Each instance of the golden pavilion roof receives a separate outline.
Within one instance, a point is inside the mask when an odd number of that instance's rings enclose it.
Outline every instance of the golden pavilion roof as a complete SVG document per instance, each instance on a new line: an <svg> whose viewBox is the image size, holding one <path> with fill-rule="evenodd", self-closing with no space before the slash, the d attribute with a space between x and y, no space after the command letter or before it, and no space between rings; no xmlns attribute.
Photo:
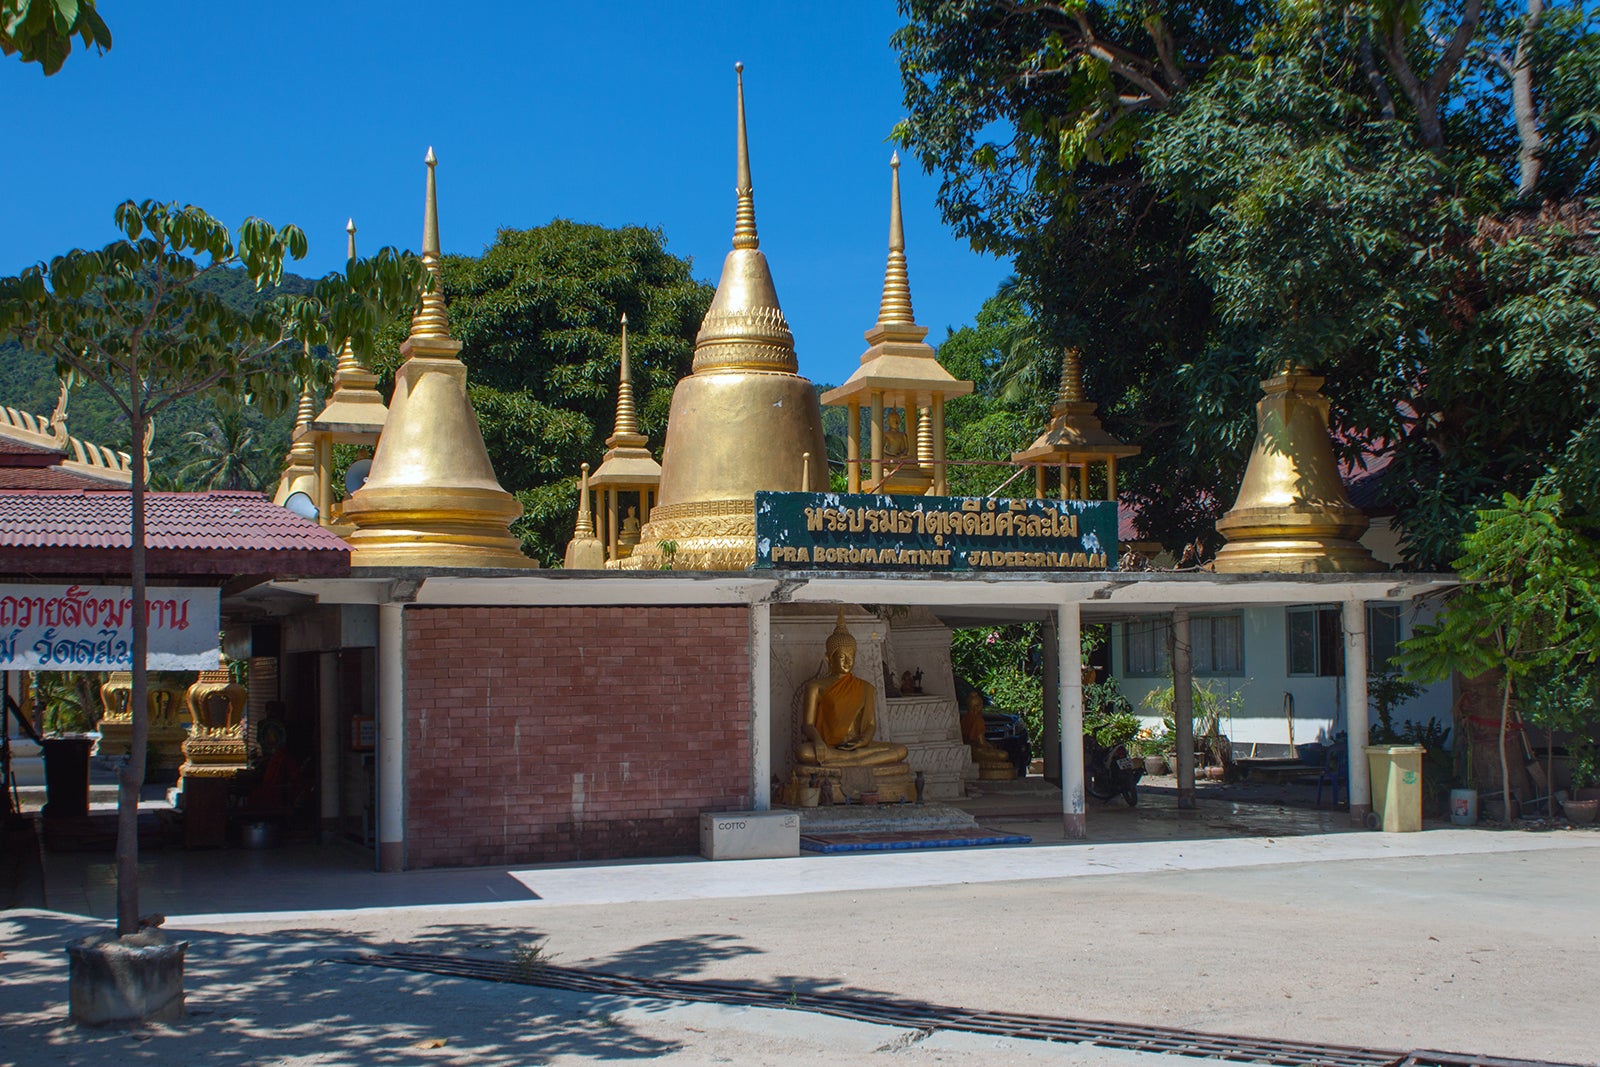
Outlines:
<svg viewBox="0 0 1600 1067"><path fill-rule="evenodd" d="M1083 386L1080 352L1070 346L1063 353L1061 377L1057 397L1051 409L1052 420L1044 432L1026 449L1013 454L1010 459L1015 463L1078 463L1083 461L1130 457L1140 453L1140 446L1125 444L1107 432L1095 414L1098 405L1087 400Z"/></svg>

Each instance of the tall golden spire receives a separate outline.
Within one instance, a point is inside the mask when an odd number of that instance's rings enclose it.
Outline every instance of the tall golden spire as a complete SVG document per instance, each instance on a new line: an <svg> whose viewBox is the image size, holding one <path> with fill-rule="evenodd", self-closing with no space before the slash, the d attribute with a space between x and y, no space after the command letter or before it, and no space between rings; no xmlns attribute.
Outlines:
<svg viewBox="0 0 1600 1067"><path fill-rule="evenodd" d="M436 283L412 321L412 331L399 350L405 361L397 373L393 397L366 483L345 502L342 518L356 527L350 537L353 567L383 566L506 568L538 565L522 554L519 539L510 533L509 524L522 514L522 506L499 484L467 393L467 367L457 358L463 343L450 337L439 280L439 243L434 153L428 149L423 261Z"/></svg>
<svg viewBox="0 0 1600 1067"><path fill-rule="evenodd" d="M889 240L889 251L878 318L878 325L915 325L906 264L899 172L900 163L897 151L891 158L892 177Z"/></svg>
<svg viewBox="0 0 1600 1067"><path fill-rule="evenodd" d="M1036 468L1036 494L1044 497L1046 473L1053 468L1058 470L1060 500L1087 498L1089 467L1094 464L1104 464L1106 500L1115 501L1117 497L1117 464L1120 459L1139 455L1140 446L1126 445L1106 431L1096 413L1098 405L1088 400L1083 384L1080 351L1071 345L1063 350L1062 368L1057 397L1051 408L1051 421L1042 434L1026 449L1012 454L1012 463L1032 465ZM1082 468L1078 478L1072 478L1073 468Z"/></svg>
<svg viewBox="0 0 1600 1067"><path fill-rule="evenodd" d="M603 543L597 536L590 509L590 465L584 462L581 467L579 502L579 509L573 537L566 547L563 564L564 569L603 569L605 565L605 551Z"/></svg>
<svg viewBox="0 0 1600 1067"><path fill-rule="evenodd" d="M737 370L761 370L795 374L798 370L792 335L778 301L767 260L759 248L753 201L742 77L743 63L737 64L737 203L732 248L725 261L719 286L698 334L692 368L695 373Z"/></svg>
<svg viewBox="0 0 1600 1067"><path fill-rule="evenodd" d="M733 247L737 249L759 249L759 239L756 227L746 125L744 94L742 78L743 63L735 63L737 86L737 169L736 190L737 200Z"/></svg>
<svg viewBox="0 0 1600 1067"><path fill-rule="evenodd" d="M717 289L697 336L692 371L675 386L662 455L658 504L647 514L637 547L610 564L628 569L650 569L668 561L660 546L675 544L670 565L681 569L730 570L751 566L755 558L754 497L759 490L794 491L806 483L826 485L827 473L821 414L813 385L799 375L792 335L778 301L767 259L760 249L755 219L741 63L736 65L736 209L732 247L726 256Z"/></svg>
<svg viewBox="0 0 1600 1067"><path fill-rule="evenodd" d="M348 337L343 340L335 372L336 387L341 375L348 375L352 373L359 373L365 370L355 355L351 341ZM352 218L348 218L346 227L347 237L347 264L356 260L356 249L355 236L357 229Z"/></svg>
<svg viewBox="0 0 1600 1067"><path fill-rule="evenodd" d="M425 158L427 172L422 262L433 283L430 289L424 294L420 305L412 320L411 337L450 338L441 273L436 178L437 160L431 145Z"/></svg>
<svg viewBox="0 0 1600 1067"><path fill-rule="evenodd" d="M606 440L608 445L621 440L625 435L629 437L640 437L631 381L627 332L628 321L625 312L620 319L621 334L620 381L613 435Z"/></svg>
<svg viewBox="0 0 1600 1067"><path fill-rule="evenodd" d="M1086 401L1081 368L1081 354L1075 346L1067 346L1063 351L1061 375L1056 404L1081 403Z"/></svg>
<svg viewBox="0 0 1600 1067"><path fill-rule="evenodd" d="M315 447L310 438L306 433L315 417L315 404L309 381L304 384L299 398L290 454L295 456L315 458Z"/></svg>

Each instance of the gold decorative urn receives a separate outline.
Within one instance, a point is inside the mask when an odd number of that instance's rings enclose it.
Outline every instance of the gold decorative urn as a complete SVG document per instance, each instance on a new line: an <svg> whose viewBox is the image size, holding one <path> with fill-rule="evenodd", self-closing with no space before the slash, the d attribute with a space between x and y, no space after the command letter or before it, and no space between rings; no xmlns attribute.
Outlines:
<svg viewBox="0 0 1600 1067"><path fill-rule="evenodd" d="M185 759L181 769L183 778L229 778L248 767L248 756L244 716L248 695L247 687L233 681L228 670L199 671L196 682L189 687L184 698L190 718L190 733L181 748Z"/></svg>
<svg viewBox="0 0 1600 1067"><path fill-rule="evenodd" d="M183 690L151 676L147 683L146 704L149 724L147 774L178 770L182 761L181 745L188 733L182 707ZM132 725L131 703L132 677L131 672L112 672L98 692L103 712L97 727L101 735L98 751L101 755L116 756L131 755Z"/></svg>

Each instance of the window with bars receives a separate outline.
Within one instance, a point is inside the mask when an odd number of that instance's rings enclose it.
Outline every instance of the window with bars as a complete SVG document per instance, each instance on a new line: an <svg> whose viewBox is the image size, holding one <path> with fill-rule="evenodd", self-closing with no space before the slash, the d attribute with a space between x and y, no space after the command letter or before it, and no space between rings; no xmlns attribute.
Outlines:
<svg viewBox="0 0 1600 1067"><path fill-rule="evenodd" d="M1288 672L1291 676L1327 677L1341 675L1344 669L1343 656L1342 609L1338 607L1287 608L1286 625ZM1373 676L1385 673L1397 651L1400 635L1400 608L1395 605L1368 605L1367 612L1368 673Z"/></svg>
<svg viewBox="0 0 1600 1067"><path fill-rule="evenodd" d="M1190 619L1191 671L1195 676L1243 674L1244 669L1242 615L1235 614L1195 615ZM1131 620L1124 627L1123 654L1124 674L1133 677L1158 677L1171 675L1171 623L1167 618Z"/></svg>

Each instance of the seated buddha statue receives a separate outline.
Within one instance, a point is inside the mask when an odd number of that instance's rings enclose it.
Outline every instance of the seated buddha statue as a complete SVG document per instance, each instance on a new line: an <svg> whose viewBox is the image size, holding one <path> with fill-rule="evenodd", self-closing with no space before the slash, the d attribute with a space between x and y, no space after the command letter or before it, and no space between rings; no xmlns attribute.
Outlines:
<svg viewBox="0 0 1600 1067"><path fill-rule="evenodd" d="M978 766L980 780L1008 780L1016 778L1016 770L1008 753L985 740L984 697L975 689L968 694L966 702L967 708L960 721L962 737L969 747L972 759Z"/></svg>
<svg viewBox="0 0 1600 1067"><path fill-rule="evenodd" d="M911 455L911 442L905 428L904 417L899 411L891 410L886 413L885 420L886 424L883 436L883 454L886 459L904 459Z"/></svg>
<svg viewBox="0 0 1600 1067"><path fill-rule="evenodd" d="M826 673L807 682L803 691L803 741L797 746L796 757L800 764L830 767L887 767L904 764L908 753L906 746L876 740L876 688L870 683L852 674L858 644L846 628L841 610L836 627L825 643Z"/></svg>

